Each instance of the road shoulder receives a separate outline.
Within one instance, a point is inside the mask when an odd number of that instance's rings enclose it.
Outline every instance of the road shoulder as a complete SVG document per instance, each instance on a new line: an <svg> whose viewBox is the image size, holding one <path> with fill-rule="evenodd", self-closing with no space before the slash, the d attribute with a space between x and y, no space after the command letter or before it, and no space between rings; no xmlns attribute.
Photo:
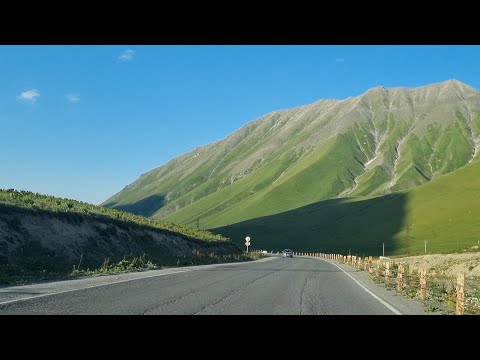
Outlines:
<svg viewBox="0 0 480 360"><path fill-rule="evenodd" d="M317 258L320 261L325 261L341 269L351 276L367 289L380 298L380 299L389 304L399 311L402 315L423 315L432 314L425 311L425 307L421 300L410 299L394 291L387 290L383 284L378 284L374 282L369 274L344 264L341 264L324 259Z"/></svg>

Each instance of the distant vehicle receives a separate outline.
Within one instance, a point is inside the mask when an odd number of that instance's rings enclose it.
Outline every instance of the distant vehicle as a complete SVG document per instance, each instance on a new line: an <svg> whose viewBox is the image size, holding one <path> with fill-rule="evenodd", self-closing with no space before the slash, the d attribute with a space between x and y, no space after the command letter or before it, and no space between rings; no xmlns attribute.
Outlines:
<svg viewBox="0 0 480 360"><path fill-rule="evenodd" d="M282 251L283 257L284 258L289 257L293 258L293 251L290 249L285 249Z"/></svg>

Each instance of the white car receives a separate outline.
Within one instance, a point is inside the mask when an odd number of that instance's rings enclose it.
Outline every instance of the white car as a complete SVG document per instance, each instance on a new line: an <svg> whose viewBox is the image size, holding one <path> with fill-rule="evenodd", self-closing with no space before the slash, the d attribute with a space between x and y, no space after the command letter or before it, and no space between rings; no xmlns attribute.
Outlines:
<svg viewBox="0 0 480 360"><path fill-rule="evenodd" d="M293 258L293 251L290 249L284 249L282 252L282 254L284 258L288 257Z"/></svg>

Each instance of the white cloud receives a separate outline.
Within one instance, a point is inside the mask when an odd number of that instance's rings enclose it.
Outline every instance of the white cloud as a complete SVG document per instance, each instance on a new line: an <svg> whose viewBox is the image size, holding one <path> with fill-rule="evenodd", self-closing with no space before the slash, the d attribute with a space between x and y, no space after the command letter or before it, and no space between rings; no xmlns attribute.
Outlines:
<svg viewBox="0 0 480 360"><path fill-rule="evenodd" d="M80 96L81 95L77 94L70 93L65 95L66 99L71 103L78 103L80 100Z"/></svg>
<svg viewBox="0 0 480 360"><path fill-rule="evenodd" d="M335 61L338 62L343 62L346 60L343 58L336 58Z"/></svg>
<svg viewBox="0 0 480 360"><path fill-rule="evenodd" d="M38 90L36 89L30 89L32 90L27 90L20 93L21 94L17 96L17 99L26 101L32 103L32 104L36 102L38 97L40 97L40 94Z"/></svg>
<svg viewBox="0 0 480 360"><path fill-rule="evenodd" d="M134 50L130 49L126 49L120 56L119 54L118 60L121 62L127 62L133 60L134 54L135 54Z"/></svg>

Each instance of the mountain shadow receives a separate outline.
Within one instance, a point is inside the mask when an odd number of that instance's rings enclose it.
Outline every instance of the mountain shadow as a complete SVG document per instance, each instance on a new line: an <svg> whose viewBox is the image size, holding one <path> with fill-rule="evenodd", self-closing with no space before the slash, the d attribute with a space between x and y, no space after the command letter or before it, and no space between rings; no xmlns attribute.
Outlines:
<svg viewBox="0 0 480 360"><path fill-rule="evenodd" d="M134 203L128 204L121 204L119 205L115 202L111 202L104 205L106 207L124 211L137 215L148 217L152 216L154 213L164 206L165 199L164 196L158 195L152 195L138 201Z"/></svg>
<svg viewBox="0 0 480 360"><path fill-rule="evenodd" d="M284 248L290 248L296 251L300 251L349 254L364 256L382 255L384 243L385 249L385 256L409 252L409 248L412 238L408 236L408 231L399 234L405 226L406 202L407 195L403 193L395 193L379 197L363 200L352 198L348 199L334 199L315 203L285 212L228 225L210 230L215 233L219 233L231 238L235 244L244 248L244 240L246 236L250 236L252 249L280 251Z"/></svg>

